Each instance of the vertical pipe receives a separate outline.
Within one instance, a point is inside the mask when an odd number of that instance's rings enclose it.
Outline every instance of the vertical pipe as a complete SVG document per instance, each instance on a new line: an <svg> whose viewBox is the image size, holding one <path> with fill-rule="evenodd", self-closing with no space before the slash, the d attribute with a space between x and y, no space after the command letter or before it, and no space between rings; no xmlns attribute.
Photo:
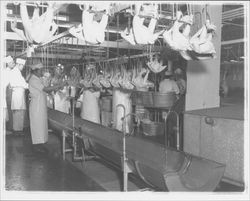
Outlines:
<svg viewBox="0 0 250 201"><path fill-rule="evenodd" d="M62 150L63 156L63 160L65 160L65 151L66 153L65 146L65 140L66 134L65 136L65 132L63 129L62 134L63 141L62 144Z"/></svg>
<svg viewBox="0 0 250 201"><path fill-rule="evenodd" d="M169 111L168 113L167 111L167 114L165 118L164 119L164 140L165 142L164 143L165 147L168 147L168 127L167 120Z"/></svg>
<svg viewBox="0 0 250 201"><path fill-rule="evenodd" d="M168 61L168 71L172 72L173 70L173 61L169 60Z"/></svg>
<svg viewBox="0 0 250 201"><path fill-rule="evenodd" d="M177 124L176 127L176 136L177 140L176 145L177 150L180 150L180 139L179 124L179 116L175 111Z"/></svg>
<svg viewBox="0 0 250 201"><path fill-rule="evenodd" d="M127 192L127 184L128 176L126 166L126 124L125 111L124 109L124 114L123 129L123 191L126 192Z"/></svg>
<svg viewBox="0 0 250 201"><path fill-rule="evenodd" d="M128 175L127 171L126 162L127 161L126 158L126 119L125 114L126 116L126 110L124 105L120 104L119 103L116 107L117 110L118 107L122 107L124 112L124 114L122 120L123 120L122 125L123 129L122 127L123 135L123 152L122 156L123 170L123 191L126 192L127 192L127 185ZM116 111L115 112L116 114Z"/></svg>

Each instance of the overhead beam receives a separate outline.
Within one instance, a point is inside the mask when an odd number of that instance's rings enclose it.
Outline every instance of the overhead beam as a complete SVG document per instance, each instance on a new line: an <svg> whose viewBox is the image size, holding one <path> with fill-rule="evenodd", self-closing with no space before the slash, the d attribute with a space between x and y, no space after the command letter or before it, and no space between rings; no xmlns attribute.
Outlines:
<svg viewBox="0 0 250 201"><path fill-rule="evenodd" d="M245 41L245 39L243 38L239 39L238 39L226 41L222 41L221 44L222 45L229 45L239 43L244 43Z"/></svg>
<svg viewBox="0 0 250 201"><path fill-rule="evenodd" d="M222 22L226 21L227 20L232 20L236 18L244 18L244 7L241 7L239 8L227 11L224 11L222 14Z"/></svg>
<svg viewBox="0 0 250 201"><path fill-rule="evenodd" d="M126 40L117 42L115 41L105 41L101 44L97 45L93 45L87 44L83 41L79 40L78 39L71 36L70 36L67 38L64 37L67 36L68 36L68 31L61 33L61 37L60 44L76 45L89 46L98 47L102 47L117 48L119 42L119 48L122 49L128 49L143 50L147 50L147 46L145 45L132 45L126 41L124 41ZM3 36L4 39L7 40L11 40L22 41L24 40L20 37L14 32L5 32ZM57 43L60 38L59 36L55 36L55 37L51 39L51 40L44 44L43 45L54 42ZM153 47L154 51L159 51L161 48L162 47L156 46Z"/></svg>
<svg viewBox="0 0 250 201"><path fill-rule="evenodd" d="M45 58L54 59L75 60L81 59L83 57L80 55L76 55L60 54L47 54L45 55L41 53L36 53L32 55L32 58ZM9 55L15 58L17 55L21 55L22 52L20 51L15 51L17 52L11 51L7 51L6 55ZM84 56L85 57L83 58L87 60L92 58L96 60L105 59L107 58L104 58L96 56Z"/></svg>
<svg viewBox="0 0 250 201"><path fill-rule="evenodd" d="M76 60L81 58L80 54L79 56L74 55L62 54L46 54L46 58L54 59L58 58L63 59L69 59ZM15 57L16 55L20 55L22 52L20 51L16 52L12 51L8 51L7 54L8 55ZM32 54L32 58L41 58L45 57L45 54L39 53L34 53L36 54Z"/></svg>

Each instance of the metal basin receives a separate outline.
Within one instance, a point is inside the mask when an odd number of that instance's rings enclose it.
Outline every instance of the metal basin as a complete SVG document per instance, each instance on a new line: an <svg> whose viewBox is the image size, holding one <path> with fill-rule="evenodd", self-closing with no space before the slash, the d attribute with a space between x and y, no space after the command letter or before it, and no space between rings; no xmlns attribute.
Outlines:
<svg viewBox="0 0 250 201"><path fill-rule="evenodd" d="M129 165L133 173L141 177L145 182L158 189L165 191L213 191L220 181L224 173L225 165L216 162L178 151L172 148L166 147L158 143L142 138L134 136L131 136L126 138L126 154L129 161ZM81 135L89 137L91 146L90 149L103 158L121 167L122 143L123 133L117 130L111 129L95 123L78 118L75 118L75 127L81 129ZM49 124L51 128L57 131L68 130L72 129L72 118L70 115L50 109L49 108L48 113Z"/></svg>

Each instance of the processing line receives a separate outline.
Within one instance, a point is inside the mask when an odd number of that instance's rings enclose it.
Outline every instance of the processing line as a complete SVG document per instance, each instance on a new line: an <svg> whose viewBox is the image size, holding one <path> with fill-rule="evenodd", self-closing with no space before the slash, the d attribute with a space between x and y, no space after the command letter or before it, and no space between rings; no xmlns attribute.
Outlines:
<svg viewBox="0 0 250 201"><path fill-rule="evenodd" d="M62 132L67 131L73 132L77 129L78 136L88 138L89 145L87 149L103 159L108 161L119 167L124 171L124 165L126 165L126 170L130 173L137 175L147 184L163 191L213 191L219 183L225 171L225 165L220 163L196 156L171 148L135 135L124 136L123 132L76 117L74 117L74 124L73 123L73 118L71 115L58 111L52 109L48 109L48 119L50 128L57 132ZM123 137L126 137L126 164L123 164Z"/></svg>

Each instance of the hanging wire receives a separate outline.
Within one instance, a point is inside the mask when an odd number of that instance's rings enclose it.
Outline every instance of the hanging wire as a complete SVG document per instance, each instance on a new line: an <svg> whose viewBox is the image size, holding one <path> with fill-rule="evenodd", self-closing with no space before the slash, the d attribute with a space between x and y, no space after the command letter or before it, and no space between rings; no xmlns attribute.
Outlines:
<svg viewBox="0 0 250 201"><path fill-rule="evenodd" d="M128 57L128 64L130 68L131 65L131 61L130 57L131 53L131 49L129 45L128 51L128 55L129 59ZM129 14L128 19L128 30L130 34L131 24L131 14ZM132 8L131 9L132 11Z"/></svg>
<svg viewBox="0 0 250 201"><path fill-rule="evenodd" d="M119 30L118 32L119 28L119 14L118 12L117 19L117 57L119 58ZM118 62L119 59L117 59L117 66L118 64L119 60Z"/></svg>
<svg viewBox="0 0 250 201"><path fill-rule="evenodd" d="M175 12L175 4L173 4L172 11L172 19L174 19L174 18L175 14L174 16Z"/></svg>
<svg viewBox="0 0 250 201"><path fill-rule="evenodd" d="M46 54L47 58L47 72L49 68L49 45L47 48L47 56Z"/></svg>
<svg viewBox="0 0 250 201"><path fill-rule="evenodd" d="M190 11L189 4L186 4L187 8L187 15L190 15Z"/></svg>

